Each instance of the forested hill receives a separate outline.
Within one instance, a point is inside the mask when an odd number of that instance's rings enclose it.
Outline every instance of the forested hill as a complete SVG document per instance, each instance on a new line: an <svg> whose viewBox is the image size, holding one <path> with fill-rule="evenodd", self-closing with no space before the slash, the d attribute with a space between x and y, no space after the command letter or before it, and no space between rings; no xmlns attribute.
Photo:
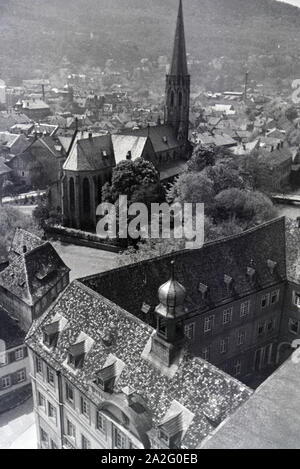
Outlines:
<svg viewBox="0 0 300 469"><path fill-rule="evenodd" d="M142 57L152 58L162 54L169 55L172 45L178 4L177 0L0 0L0 33L1 41L0 56L1 62L0 77L9 77L30 76L36 69L48 71L60 64L65 56L74 66L84 63L102 65L107 58L111 57L126 64L134 63ZM274 0L184 0L184 9L188 50L207 65L214 59L225 58L225 63L230 64L233 75L242 63L258 68L257 72L271 77L292 78L300 78L300 9Z"/></svg>

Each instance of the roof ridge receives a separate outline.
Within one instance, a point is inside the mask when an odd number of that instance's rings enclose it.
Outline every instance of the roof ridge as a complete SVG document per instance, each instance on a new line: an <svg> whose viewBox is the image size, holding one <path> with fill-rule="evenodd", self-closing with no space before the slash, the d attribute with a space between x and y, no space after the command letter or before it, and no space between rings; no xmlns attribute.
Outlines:
<svg viewBox="0 0 300 469"><path fill-rule="evenodd" d="M143 260L119 267L103 272L84 277L77 279L77 281L81 283L88 280L95 278L99 278L104 277L109 274L113 272L123 271L127 269L134 268L139 265L146 265L158 260L169 259L173 257L177 257L184 253L189 253L193 251L188 249L182 249L177 251ZM283 217L278 217L263 223L259 225L244 231L237 235L232 235L212 241L206 242L202 247L195 250L195 252L199 252L207 247L220 245L234 239L239 239L244 237L249 234L276 223L283 220L285 224L285 216L281 216Z"/></svg>

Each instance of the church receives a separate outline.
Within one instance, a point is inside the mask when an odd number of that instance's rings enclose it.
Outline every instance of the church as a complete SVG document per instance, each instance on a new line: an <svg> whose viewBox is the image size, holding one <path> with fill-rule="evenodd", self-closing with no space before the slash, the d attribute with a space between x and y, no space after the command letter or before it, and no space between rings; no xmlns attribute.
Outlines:
<svg viewBox="0 0 300 469"><path fill-rule="evenodd" d="M189 128L190 76L188 71L182 1L180 0L172 59L170 71L166 78L165 109L164 123L160 123L153 127L127 131L123 133L114 135L95 135L90 132L80 132L76 130L67 153L67 158L63 167L60 192L63 219L65 225L78 229L96 226L96 208L101 201L101 189L104 184L111 179L112 170L120 161L141 158L151 161L158 170L162 181L167 182L182 172L191 153L191 146L188 140Z"/></svg>

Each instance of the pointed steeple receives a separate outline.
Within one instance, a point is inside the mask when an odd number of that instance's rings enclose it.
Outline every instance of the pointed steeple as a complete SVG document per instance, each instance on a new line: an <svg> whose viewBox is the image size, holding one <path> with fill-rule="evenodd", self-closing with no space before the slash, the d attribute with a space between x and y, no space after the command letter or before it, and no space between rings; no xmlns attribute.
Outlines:
<svg viewBox="0 0 300 469"><path fill-rule="evenodd" d="M170 72L170 75L175 76L187 76L188 74L187 58L186 53L186 47L184 26L183 11L182 0L180 0L177 21L174 45L173 54Z"/></svg>

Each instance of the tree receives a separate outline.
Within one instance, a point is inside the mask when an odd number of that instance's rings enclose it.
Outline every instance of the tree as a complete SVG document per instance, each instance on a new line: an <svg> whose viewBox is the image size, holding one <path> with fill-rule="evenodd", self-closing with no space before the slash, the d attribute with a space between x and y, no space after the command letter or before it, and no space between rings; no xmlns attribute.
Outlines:
<svg viewBox="0 0 300 469"><path fill-rule="evenodd" d="M157 199L153 201L160 201L162 188L160 182L160 177L158 172L152 163L146 160L140 158L134 161L130 160L120 162L113 170L112 178L112 182L103 186L102 193L102 198L103 202L108 202L115 203L121 195L126 195L128 198L128 202L131 202L133 198L135 202L143 202L148 200L151 193L153 197L154 192L157 191Z"/></svg>
<svg viewBox="0 0 300 469"><path fill-rule="evenodd" d="M185 172L178 177L174 184L169 191L167 195L167 199L169 202L192 203L201 203L210 204L213 200L215 194L213 181L201 172Z"/></svg>
<svg viewBox="0 0 300 469"><path fill-rule="evenodd" d="M270 199L265 195L259 192L255 192L237 189L228 189L219 193L215 199L216 204L215 207L215 214L214 219L215 223L232 220L236 220L238 223L243 224L245 229L258 225L275 217L276 215L276 210Z"/></svg>
<svg viewBox="0 0 300 469"><path fill-rule="evenodd" d="M215 146L205 147L199 144L194 150L192 156L187 164L189 172L201 172L207 166L212 166L215 164L216 156Z"/></svg>
<svg viewBox="0 0 300 469"><path fill-rule="evenodd" d="M213 166L206 167L203 172L206 176L209 179L213 182L214 192L217 194L222 191L231 188L237 188L241 189L245 187L245 182L238 169L237 170L237 166L228 162L226 165L223 163L219 163Z"/></svg>

